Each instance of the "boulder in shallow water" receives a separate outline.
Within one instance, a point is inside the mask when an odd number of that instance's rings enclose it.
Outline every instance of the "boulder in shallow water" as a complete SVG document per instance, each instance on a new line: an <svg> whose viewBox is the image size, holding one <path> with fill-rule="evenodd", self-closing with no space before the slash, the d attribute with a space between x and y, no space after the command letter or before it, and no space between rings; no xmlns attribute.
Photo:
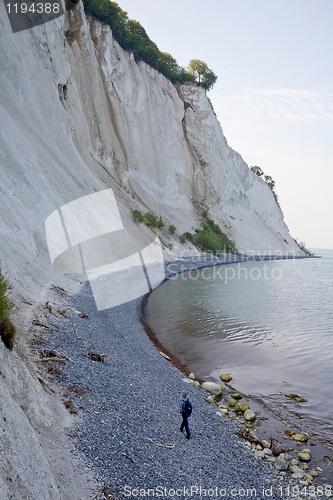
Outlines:
<svg viewBox="0 0 333 500"><path fill-rule="evenodd" d="M232 395L231 393L231 397L234 399L238 400L242 399L242 396L241 395L237 393L233 393Z"/></svg>
<svg viewBox="0 0 333 500"><path fill-rule="evenodd" d="M309 449L304 449L300 451L303 453L305 453L311 456L311 450Z"/></svg>
<svg viewBox="0 0 333 500"><path fill-rule="evenodd" d="M268 443L268 441L263 439L262 442L263 446L266 448L270 448L271 445L269 441Z"/></svg>
<svg viewBox="0 0 333 500"><path fill-rule="evenodd" d="M231 376L227 374L222 374L221 373L220 378L222 381L227 383L231 381L232 380L232 376Z"/></svg>
<svg viewBox="0 0 333 500"><path fill-rule="evenodd" d="M195 379L195 377L194 373L190 373L188 376L188 378L193 379Z"/></svg>
<svg viewBox="0 0 333 500"><path fill-rule="evenodd" d="M203 382L201 386L202 389L215 395L216 396L220 395L222 393L223 389L220 385L213 382Z"/></svg>
<svg viewBox="0 0 333 500"><path fill-rule="evenodd" d="M235 406L234 408L236 412L240 412L244 413L245 411L249 410L249 406L244 402L238 401Z"/></svg>
<svg viewBox="0 0 333 500"><path fill-rule="evenodd" d="M302 461L309 461L311 460L311 456L307 453L303 453L301 452L299 453L298 454L298 458Z"/></svg>
<svg viewBox="0 0 333 500"><path fill-rule="evenodd" d="M290 430L285 430L284 432L287 436L291 436L295 435L295 432Z"/></svg>
<svg viewBox="0 0 333 500"><path fill-rule="evenodd" d="M244 412L244 416L245 420L250 421L252 421L256 419L256 415L252 410L248 409Z"/></svg>
<svg viewBox="0 0 333 500"><path fill-rule="evenodd" d="M285 397L293 399L298 402L306 402L308 401L304 398L299 396L299 395L292 393L287 393L286 392Z"/></svg>
<svg viewBox="0 0 333 500"><path fill-rule="evenodd" d="M299 442L305 442L309 439L308 438L307 434L303 433L301 434L296 434L292 435L292 439Z"/></svg>

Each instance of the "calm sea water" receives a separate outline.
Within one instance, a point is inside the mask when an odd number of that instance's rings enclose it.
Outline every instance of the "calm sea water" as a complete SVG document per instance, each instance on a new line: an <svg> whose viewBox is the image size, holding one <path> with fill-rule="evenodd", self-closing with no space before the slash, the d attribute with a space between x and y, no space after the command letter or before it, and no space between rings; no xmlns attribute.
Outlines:
<svg viewBox="0 0 333 500"><path fill-rule="evenodd" d="M160 342L199 378L218 381L221 373L231 373L233 386L243 394L257 396L270 407L278 408L281 416L290 421L295 417L302 418L302 428L327 442L333 439L333 251L316 250L316 254L323 258L281 261L251 262L221 266L201 272L186 273L166 282L153 291L149 299L148 320ZM287 392L295 393L307 399L307 403L297 403L284 397Z"/></svg>

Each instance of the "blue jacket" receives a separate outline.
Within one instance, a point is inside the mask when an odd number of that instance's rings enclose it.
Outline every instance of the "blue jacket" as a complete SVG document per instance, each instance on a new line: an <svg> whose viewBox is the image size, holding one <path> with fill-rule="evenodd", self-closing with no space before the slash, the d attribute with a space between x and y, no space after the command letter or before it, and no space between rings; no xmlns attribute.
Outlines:
<svg viewBox="0 0 333 500"><path fill-rule="evenodd" d="M181 399L180 404L180 413L184 413L185 411L185 403L188 401L190 404L192 409L193 407L193 405L190 399L188 397L184 399ZM188 412L187 414L189 414Z"/></svg>

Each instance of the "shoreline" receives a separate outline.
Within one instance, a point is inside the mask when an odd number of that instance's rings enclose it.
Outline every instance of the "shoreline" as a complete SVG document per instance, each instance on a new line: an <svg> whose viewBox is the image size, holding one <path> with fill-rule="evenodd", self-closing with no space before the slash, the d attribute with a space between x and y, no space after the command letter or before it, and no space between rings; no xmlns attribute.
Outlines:
<svg viewBox="0 0 333 500"><path fill-rule="evenodd" d="M209 260L207 263L202 256L196 257L197 263L192 257L166 262L166 277L163 283L171 277L178 274L196 269L202 269L220 265L244 262L275 260L284 260L275 256L268 258L265 256L242 256L242 259L230 254L222 259L209 255ZM293 432L298 433L302 433L302 428L301 421L297 422L291 416L287 419L279 412L279 408L268 404L259 397L255 395L245 395L241 393L244 400L251 402L251 409L255 409L258 414L256 421L259 427L257 435L261 440L266 438L263 433L266 433L262 425L270 420L270 425L276 428L282 425L286 427ZM156 334L149 323L148 314L148 303L151 292L143 297L141 305L140 320L149 338L153 342L157 349L168 356L170 362L188 378L191 371L188 367L180 362L176 355L167 350L158 339ZM328 481L333 484L333 458L332 449L328 446L331 444L320 440L318 435L312 438L309 434L309 441L311 444L312 457L314 461L325 467L325 472L329 477L324 480L317 479L317 484L323 484ZM236 388L227 383L220 385L224 387L223 396L227 396L229 400L232 393L238 392ZM274 439L283 441L279 435L280 431L271 429L270 432ZM302 446L297 446L298 443L289 443L296 447L298 452L308 444L303 442ZM310 258L322 258L313 254L300 257L296 257L297 259ZM209 380L204 380L199 377L195 377L195 380L201 384ZM173 265L172 272L168 266ZM295 257L283 257L286 259Z"/></svg>
<svg viewBox="0 0 333 500"><path fill-rule="evenodd" d="M97 312L93 302L89 283L84 283L79 293L65 299L52 290L49 303L58 307L70 306L86 314L88 318L74 317L69 314L60 316L51 308L48 319L49 324L57 325L57 329L51 329L46 343L51 350L56 345L59 352L64 354L72 361L65 364L65 368L57 377L57 382L62 388L63 403L70 401L78 422L69 431L75 447L75 455L92 464L99 482L105 485L107 491L124 498L125 487L155 488L161 485L166 488L196 485L203 488L220 487L227 492L225 498L235 498L231 489L255 488L261 498L262 488L272 488L272 498L288 497L286 475L251 450L247 442L236 435L238 422L217 414L218 407L206 402L208 393L184 381L181 368L173 365L161 355L139 321L147 295L111 310ZM194 412L190 420L192 438L188 442L179 431L180 418L178 406L181 394L185 389L194 403ZM95 362L86 355L92 351L105 354L106 363ZM184 259L178 264L183 269ZM180 498L188 498L186 493Z"/></svg>
<svg viewBox="0 0 333 500"><path fill-rule="evenodd" d="M194 486L205 488L223 488L227 492L224 498L236 498L231 493L232 489L256 488L258 498L263 488L272 488L272 498L280 498L280 489L286 486L284 476L270 464L255 457L245 442L236 435L238 425L217 414L217 407L206 402L207 393L184 382L182 373L167 360L163 358L150 340L138 319L140 313L142 298L107 311L96 312L89 284L85 283L78 294L65 299L52 291L50 299L51 310L45 309L48 323L58 326L50 331L43 349L51 349L57 346L57 352L65 355L71 360L63 364L62 372L55 377L62 390L62 399L77 420L75 425L68 430L75 447L74 455L92 464L98 481L106 486L117 498L124 497L125 487L158 488L178 488ZM191 438L189 442L179 431L181 419L179 412L179 401L185 389L194 403L194 411L190 420ZM83 318L69 314L59 315L55 308L67 306L83 312L89 317ZM90 352L103 353L108 363L95 362L86 355ZM189 498L186 493L178 498Z"/></svg>

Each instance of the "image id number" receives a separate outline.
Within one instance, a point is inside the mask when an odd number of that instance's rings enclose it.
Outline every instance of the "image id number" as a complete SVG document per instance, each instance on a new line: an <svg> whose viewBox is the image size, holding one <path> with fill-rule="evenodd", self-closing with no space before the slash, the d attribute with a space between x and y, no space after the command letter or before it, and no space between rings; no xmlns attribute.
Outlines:
<svg viewBox="0 0 333 500"><path fill-rule="evenodd" d="M30 6L26 3L17 3L13 4L9 3L6 6L9 14L24 14L28 13L33 14L37 13L38 14L58 14L60 11L60 6L58 2L53 4L49 3L32 3Z"/></svg>

